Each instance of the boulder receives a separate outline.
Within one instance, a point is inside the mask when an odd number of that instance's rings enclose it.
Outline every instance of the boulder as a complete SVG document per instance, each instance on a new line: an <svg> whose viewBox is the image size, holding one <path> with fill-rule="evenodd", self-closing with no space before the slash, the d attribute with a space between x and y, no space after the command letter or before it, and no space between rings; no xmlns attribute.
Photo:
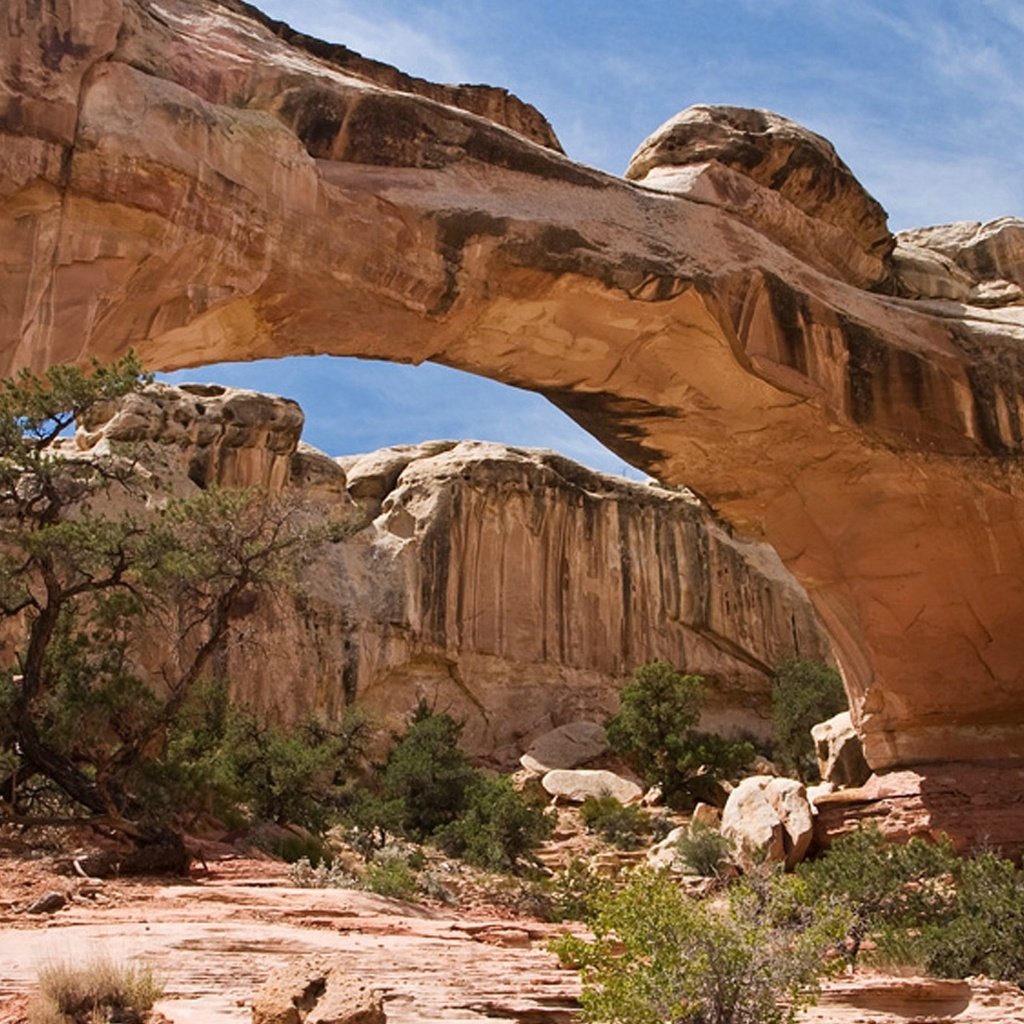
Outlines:
<svg viewBox="0 0 1024 1024"><path fill-rule="evenodd" d="M765 776L752 776L743 780L730 794L723 811L721 828L722 834L732 841L739 861L745 869L762 860L781 862L785 857L785 829L777 812L769 802L764 791L771 777Z"/></svg>
<svg viewBox="0 0 1024 1024"><path fill-rule="evenodd" d="M812 727L811 733L815 746L815 751L822 779L840 788L862 786L872 774L865 758L861 741L852 723L850 712L844 711L823 722Z"/></svg>
<svg viewBox="0 0 1024 1024"><path fill-rule="evenodd" d="M763 860L784 863L790 870L805 856L813 837L813 814L803 785L795 780L765 776L752 776L743 780L730 794L722 815L721 833L733 841L739 863L746 869Z"/></svg>
<svg viewBox="0 0 1024 1024"><path fill-rule="evenodd" d="M789 778L774 778L764 787L765 798L775 811L783 825L784 830L785 864L788 869L792 869L803 860L811 844L813 836L813 811L802 783Z"/></svg>
<svg viewBox="0 0 1024 1024"><path fill-rule="evenodd" d="M639 785L611 771L579 769L571 770L556 769L545 774L541 782L546 792L553 797L580 804L590 797L612 796L622 804L637 802L642 798L643 791Z"/></svg>
<svg viewBox="0 0 1024 1024"><path fill-rule="evenodd" d="M534 740L519 760L523 767L537 774L542 774L555 769L571 769L591 761L609 750L607 735L602 725L585 721L577 721L566 724L548 732Z"/></svg>
<svg viewBox="0 0 1024 1024"><path fill-rule="evenodd" d="M252 1002L252 1024L386 1024L381 995L346 972L335 958L321 954L300 959L272 971Z"/></svg>

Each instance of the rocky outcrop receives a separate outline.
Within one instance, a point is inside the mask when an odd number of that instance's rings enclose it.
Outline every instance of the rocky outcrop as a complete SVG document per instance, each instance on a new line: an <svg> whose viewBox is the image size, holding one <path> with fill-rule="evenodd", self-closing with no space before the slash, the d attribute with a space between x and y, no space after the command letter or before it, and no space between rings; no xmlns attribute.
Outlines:
<svg viewBox="0 0 1024 1024"><path fill-rule="evenodd" d="M772 668L794 650L808 657L828 657L827 641L805 595L767 547L738 540L689 493L598 474L552 452L473 442L432 442L335 460L297 441L303 414L293 401L229 388L156 385L97 412L66 447L82 458L122 442L134 442L155 490L182 494L217 483L294 489L328 514L358 516L365 526L346 542L325 544L305 568L297 593L279 592L237 610L234 642L217 669L238 686L238 695L288 722L315 711L336 719L355 700L385 726L400 727L419 699L466 722L463 739L468 749L503 766L513 763L533 739L571 722L593 741L600 721L616 710L618 691L636 666L660 658L708 679L704 727L768 737Z"/></svg>
<svg viewBox="0 0 1024 1024"><path fill-rule="evenodd" d="M876 825L891 841L904 842L916 836L935 841L948 837L961 852L991 849L1018 860L1024 853L1024 839L1021 828L1021 794L1024 790L1024 769L1017 760L1002 762L995 760L983 763L950 761L872 776L863 787L841 790L816 799L815 842L823 847L857 827Z"/></svg>
<svg viewBox="0 0 1024 1024"><path fill-rule="evenodd" d="M604 727L594 722L577 721L567 723L536 738L520 759L521 766L532 774L541 775L555 769L571 769L584 765L609 751L609 744Z"/></svg>
<svg viewBox="0 0 1024 1024"><path fill-rule="evenodd" d="M496 116L489 100L467 111L454 93L394 90L377 72L370 79L236 6L205 0L12 0L0 38L0 332L4 370L138 350L154 368L312 352L438 362L539 391L628 460L666 483L690 485L742 533L769 540L809 593L834 640L868 761L876 769L947 759L1024 758L1024 545L1021 472L1024 311L1013 290L1014 225L917 237L911 261L890 256L880 214L821 140L766 115L707 112L684 119L725 142L674 147L659 159L711 159L668 175L664 163L630 183L590 170L482 115ZM976 234L1007 241L977 246Z"/></svg>

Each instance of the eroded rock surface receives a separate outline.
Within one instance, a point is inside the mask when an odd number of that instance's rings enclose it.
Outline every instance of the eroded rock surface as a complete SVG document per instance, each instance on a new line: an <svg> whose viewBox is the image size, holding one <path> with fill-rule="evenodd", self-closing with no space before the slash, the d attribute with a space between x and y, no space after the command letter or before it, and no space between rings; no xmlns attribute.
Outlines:
<svg viewBox="0 0 1024 1024"><path fill-rule="evenodd" d="M154 368L312 352L443 363L541 392L630 461L667 483L689 484L744 533L769 540L808 591L834 639L868 760L875 769L953 758L1024 757L1024 557L1021 400L1024 328L1014 222L905 238L910 260L891 256L881 214L821 140L764 115L706 111L686 120L736 132L678 179L626 182L571 163L527 112L507 113L501 96L413 86L273 28L241 5L204 0L11 0L0 32L0 306L1 370L138 350Z"/></svg>
<svg viewBox="0 0 1024 1024"><path fill-rule="evenodd" d="M295 402L237 389L157 384L97 412L66 446L77 458L104 453L119 442L134 443L158 493L185 494L216 483L293 489L332 518L358 516L365 525L347 542L323 545L303 571L299 592L274 594L236 609L235 639L221 668L245 699L289 722L315 712L336 719L355 700L383 724L400 729L419 699L466 722L463 740L470 751L511 765L533 740L565 724L576 749L593 758L606 744L600 722L617 709L618 691L637 665L662 658L708 679L705 728L769 735L771 672L793 649L808 657L827 657L828 643L806 596L768 547L739 540L688 492L641 484L591 471L553 452L474 442L429 442L335 460L297 441L303 416Z"/></svg>

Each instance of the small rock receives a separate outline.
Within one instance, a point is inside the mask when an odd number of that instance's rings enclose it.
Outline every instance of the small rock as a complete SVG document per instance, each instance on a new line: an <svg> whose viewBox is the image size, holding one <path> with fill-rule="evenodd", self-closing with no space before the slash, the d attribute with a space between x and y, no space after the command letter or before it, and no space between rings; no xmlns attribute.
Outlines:
<svg viewBox="0 0 1024 1024"><path fill-rule="evenodd" d="M542 784L546 792L553 797L560 798L573 802L581 803L589 797L611 796L623 804L639 801L643 792L640 786L610 771L581 769L569 770L556 769L548 772L543 777Z"/></svg>
<svg viewBox="0 0 1024 1024"><path fill-rule="evenodd" d="M764 792L769 803L777 813L784 827L785 865L790 871L805 858L813 837L813 813L803 784L796 780L785 778L775 778L765 788Z"/></svg>
<svg viewBox="0 0 1024 1024"><path fill-rule="evenodd" d="M691 817L691 821L717 829L721 823L722 813L720 809L704 802L698 802L694 808Z"/></svg>
<svg viewBox="0 0 1024 1024"><path fill-rule="evenodd" d="M660 785L655 784L644 793L641 801L643 805L648 807L660 804L663 800L663 790Z"/></svg>
<svg viewBox="0 0 1024 1024"><path fill-rule="evenodd" d="M56 891L50 891L30 904L25 909L25 913L36 914L53 913L63 908L67 903L67 899L65 895Z"/></svg>
<svg viewBox="0 0 1024 1024"><path fill-rule="evenodd" d="M670 831L666 837L648 850L645 858L648 865L657 869L664 868L671 869L680 866L677 854L677 844L680 838L687 833L687 826L678 826Z"/></svg>

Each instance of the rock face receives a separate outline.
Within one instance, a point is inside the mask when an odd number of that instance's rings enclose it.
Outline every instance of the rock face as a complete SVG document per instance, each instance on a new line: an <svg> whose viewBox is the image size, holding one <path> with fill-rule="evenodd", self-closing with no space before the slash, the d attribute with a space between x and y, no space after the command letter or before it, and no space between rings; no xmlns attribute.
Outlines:
<svg viewBox="0 0 1024 1024"><path fill-rule="evenodd" d="M1024 758L1024 544L1021 471L1024 308L1019 302L1018 221L909 237L892 257L880 212L822 140L768 115L702 108L645 148L629 183L574 164L558 153L540 121L499 93L427 88L272 26L242 5L205 0L10 0L0 39L0 323L3 371L137 350L153 368L314 352L438 362L539 391L619 453L664 482L690 485L745 534L769 540L809 593L833 638L868 761L876 769L948 759Z"/></svg>
<svg viewBox="0 0 1024 1024"><path fill-rule="evenodd" d="M419 699L466 722L463 739L468 749L503 766L513 763L532 740L564 724L576 748L600 750L603 719L617 708L617 693L636 665L661 658L706 677L709 691L704 727L769 735L771 670L794 648L806 657L826 657L829 646L806 597L767 547L738 540L690 494L598 474L551 452L472 442L432 442L335 460L297 441L303 417L295 402L231 388L155 385L97 413L67 446L81 457L122 440L136 442L161 491L181 494L215 483L295 488L328 514L358 512L367 525L345 543L325 544L304 571L299 593L274 595L237 611L236 639L220 669L239 684L239 696L288 721L315 711L335 718L355 699L383 723L399 728Z"/></svg>
<svg viewBox="0 0 1024 1024"><path fill-rule="evenodd" d="M876 824L890 840L904 842L916 835L933 841L948 836L959 850L993 849L1015 859L1024 855L1024 840L1021 829L1020 793L1024 791L1024 769L1017 760L1007 762L969 763L948 762L872 776L863 787L841 790L816 799L815 839L822 846L857 827Z"/></svg>

